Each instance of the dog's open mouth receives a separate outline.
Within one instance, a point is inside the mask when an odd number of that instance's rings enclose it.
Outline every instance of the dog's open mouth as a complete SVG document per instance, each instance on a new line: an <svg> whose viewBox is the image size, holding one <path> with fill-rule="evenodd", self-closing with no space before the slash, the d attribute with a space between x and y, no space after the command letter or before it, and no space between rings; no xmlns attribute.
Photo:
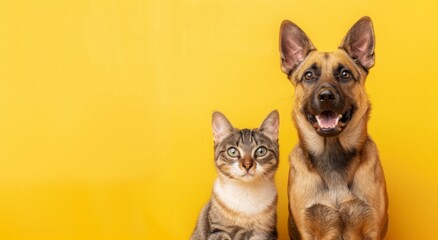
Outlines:
<svg viewBox="0 0 438 240"><path fill-rule="evenodd" d="M326 110L316 115L308 114L308 120L320 135L329 136L333 136L339 134L348 123L352 116L353 112L353 107L350 107L347 111L342 114L336 112L331 110Z"/></svg>

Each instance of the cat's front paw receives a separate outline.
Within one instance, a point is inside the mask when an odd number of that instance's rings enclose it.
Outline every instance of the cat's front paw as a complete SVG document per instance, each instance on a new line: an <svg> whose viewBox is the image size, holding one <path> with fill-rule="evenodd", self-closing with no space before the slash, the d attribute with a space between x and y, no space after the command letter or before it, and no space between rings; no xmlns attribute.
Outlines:
<svg viewBox="0 0 438 240"><path fill-rule="evenodd" d="M208 236L207 240L232 240L232 238L226 233L223 232L219 233L215 233L211 235Z"/></svg>
<svg viewBox="0 0 438 240"><path fill-rule="evenodd" d="M273 235L254 235L250 237L249 240L277 240L277 237Z"/></svg>
<svg viewBox="0 0 438 240"><path fill-rule="evenodd" d="M262 237L252 237L248 240L277 240L277 237L269 237L266 236Z"/></svg>

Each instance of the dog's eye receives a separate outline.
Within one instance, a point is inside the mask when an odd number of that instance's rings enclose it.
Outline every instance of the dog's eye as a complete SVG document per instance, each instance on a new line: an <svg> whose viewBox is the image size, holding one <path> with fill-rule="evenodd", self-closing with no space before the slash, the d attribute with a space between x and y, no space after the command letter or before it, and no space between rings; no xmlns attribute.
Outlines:
<svg viewBox="0 0 438 240"><path fill-rule="evenodd" d="M305 80L312 80L314 77L314 75L312 71L308 71L306 72L305 72L304 76L303 76Z"/></svg>
<svg viewBox="0 0 438 240"><path fill-rule="evenodd" d="M341 73L342 80L343 79L345 80L350 79L351 75L351 73L347 70L343 70Z"/></svg>

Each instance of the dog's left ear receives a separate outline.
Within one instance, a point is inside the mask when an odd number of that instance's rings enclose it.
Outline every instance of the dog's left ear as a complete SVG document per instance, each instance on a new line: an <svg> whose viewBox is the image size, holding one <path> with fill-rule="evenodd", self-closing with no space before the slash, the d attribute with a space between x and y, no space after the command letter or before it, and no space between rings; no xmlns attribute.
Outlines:
<svg viewBox="0 0 438 240"><path fill-rule="evenodd" d="M367 70L371 68L374 65L375 59L374 55L375 39L373 27L371 19L366 16L358 20L351 28L344 38L342 42L340 47L344 49L355 62L360 65Z"/></svg>

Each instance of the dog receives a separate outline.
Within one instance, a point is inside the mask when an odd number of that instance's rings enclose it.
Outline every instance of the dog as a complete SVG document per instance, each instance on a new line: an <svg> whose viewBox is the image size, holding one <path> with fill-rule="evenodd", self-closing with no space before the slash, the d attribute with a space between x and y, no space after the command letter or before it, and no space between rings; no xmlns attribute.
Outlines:
<svg viewBox="0 0 438 240"><path fill-rule="evenodd" d="M318 52L305 33L291 21L285 20L281 24L280 35L281 68L295 87L295 99L292 116L300 140L289 156L290 165L288 189L289 205L289 234L292 240L307 239L338 239L346 240L365 239L374 240L383 239L386 234L388 225L388 200L385 180L376 145L367 133L367 125L371 107L365 91L365 81L369 70L374 64L375 37L372 22L369 17L363 17L356 22L347 33L338 49L332 52Z"/></svg>

